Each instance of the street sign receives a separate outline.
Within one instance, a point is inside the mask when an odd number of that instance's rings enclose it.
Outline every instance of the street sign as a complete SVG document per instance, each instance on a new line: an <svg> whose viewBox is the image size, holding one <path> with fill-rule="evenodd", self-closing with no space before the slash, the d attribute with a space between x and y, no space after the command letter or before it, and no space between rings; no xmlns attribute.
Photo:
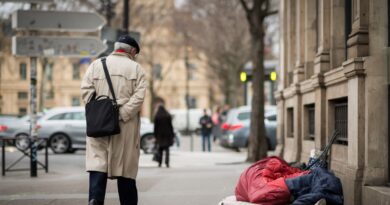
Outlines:
<svg viewBox="0 0 390 205"><path fill-rule="evenodd" d="M106 21L102 16L94 12L80 12L58 11L52 11L30 10L18 10L12 14L12 28L19 30L25 29L30 30L37 30L60 31L77 31L82 32L95 31L99 29L104 25L105 25Z"/></svg>
<svg viewBox="0 0 390 205"><path fill-rule="evenodd" d="M78 58L89 57L94 57L105 51L107 47L99 38L93 37L55 37L33 36L14 36L12 39L12 50L13 54L19 56L42 57L57 57L61 56L66 57L74 57Z"/></svg>
<svg viewBox="0 0 390 205"><path fill-rule="evenodd" d="M38 3L36 4L43 3L54 3L54 0L0 0L0 2L7 2L22 3Z"/></svg>

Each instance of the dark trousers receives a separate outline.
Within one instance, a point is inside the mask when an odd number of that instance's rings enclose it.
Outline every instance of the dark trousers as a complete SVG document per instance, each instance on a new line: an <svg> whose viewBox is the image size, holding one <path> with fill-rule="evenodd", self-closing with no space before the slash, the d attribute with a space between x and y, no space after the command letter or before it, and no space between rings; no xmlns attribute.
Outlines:
<svg viewBox="0 0 390 205"><path fill-rule="evenodd" d="M90 171L89 190L89 200L94 199L98 201L100 205L104 204L107 182L107 173L100 172L94 171ZM133 179L121 177L117 177L117 184L120 202L121 205L137 205L138 201L138 197L136 185L136 181Z"/></svg>
<svg viewBox="0 0 390 205"><path fill-rule="evenodd" d="M159 166L161 166L163 159L163 153L165 150L165 163L168 167L169 165L169 146L165 147L159 147L158 150L158 156L159 156L158 160Z"/></svg>
<svg viewBox="0 0 390 205"><path fill-rule="evenodd" d="M207 148L210 153L211 151L211 147L210 134L208 133L203 133L202 136L202 151L205 152L206 150L206 142L207 144Z"/></svg>
<svg viewBox="0 0 390 205"><path fill-rule="evenodd" d="M168 167L169 165L169 147L159 147L158 150L158 157L157 162L158 160L158 166L161 166L162 162L163 154L164 154L163 152L165 151L165 163Z"/></svg>

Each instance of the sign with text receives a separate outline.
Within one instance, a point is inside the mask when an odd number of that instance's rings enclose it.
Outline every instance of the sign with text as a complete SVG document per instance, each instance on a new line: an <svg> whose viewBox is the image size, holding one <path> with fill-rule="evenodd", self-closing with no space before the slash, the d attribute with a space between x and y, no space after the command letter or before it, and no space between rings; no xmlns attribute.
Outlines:
<svg viewBox="0 0 390 205"><path fill-rule="evenodd" d="M12 50L13 54L18 56L47 57L75 57L79 58L88 57L95 57L106 50L107 46L98 38L92 37L54 37L32 36L15 36L12 40Z"/></svg>
<svg viewBox="0 0 390 205"><path fill-rule="evenodd" d="M42 3L54 3L54 0L0 0L0 2L7 2L22 3L39 3L37 4Z"/></svg>
<svg viewBox="0 0 390 205"><path fill-rule="evenodd" d="M75 31L84 32L95 31L99 29L104 25L105 25L106 21L102 16L94 12L80 12L58 11L52 11L30 10L18 10L12 14L12 25L13 29L22 30L37 30L60 31Z"/></svg>

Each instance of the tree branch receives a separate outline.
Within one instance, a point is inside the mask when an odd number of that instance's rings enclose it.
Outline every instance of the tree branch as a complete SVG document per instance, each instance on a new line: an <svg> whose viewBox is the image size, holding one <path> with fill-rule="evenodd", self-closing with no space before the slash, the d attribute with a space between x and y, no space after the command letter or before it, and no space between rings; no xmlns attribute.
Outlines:
<svg viewBox="0 0 390 205"><path fill-rule="evenodd" d="M251 13L251 9L249 9L247 3L246 4L245 0L240 0L240 2L242 6L247 14Z"/></svg>
<svg viewBox="0 0 390 205"><path fill-rule="evenodd" d="M278 10L273 10L275 11L270 11L265 14L265 17L273 15L278 14Z"/></svg>

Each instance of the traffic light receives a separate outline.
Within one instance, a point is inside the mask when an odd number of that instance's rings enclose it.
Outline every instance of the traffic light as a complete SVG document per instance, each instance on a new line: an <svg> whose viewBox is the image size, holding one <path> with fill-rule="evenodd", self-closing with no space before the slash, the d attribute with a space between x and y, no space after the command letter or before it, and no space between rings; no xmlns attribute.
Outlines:
<svg viewBox="0 0 390 205"><path fill-rule="evenodd" d="M274 71L273 70L270 74L270 80L272 81L276 81L277 77L277 73Z"/></svg>
<svg viewBox="0 0 390 205"><path fill-rule="evenodd" d="M242 82L246 82L247 80L247 73L245 72L241 72L240 75L240 81Z"/></svg>

